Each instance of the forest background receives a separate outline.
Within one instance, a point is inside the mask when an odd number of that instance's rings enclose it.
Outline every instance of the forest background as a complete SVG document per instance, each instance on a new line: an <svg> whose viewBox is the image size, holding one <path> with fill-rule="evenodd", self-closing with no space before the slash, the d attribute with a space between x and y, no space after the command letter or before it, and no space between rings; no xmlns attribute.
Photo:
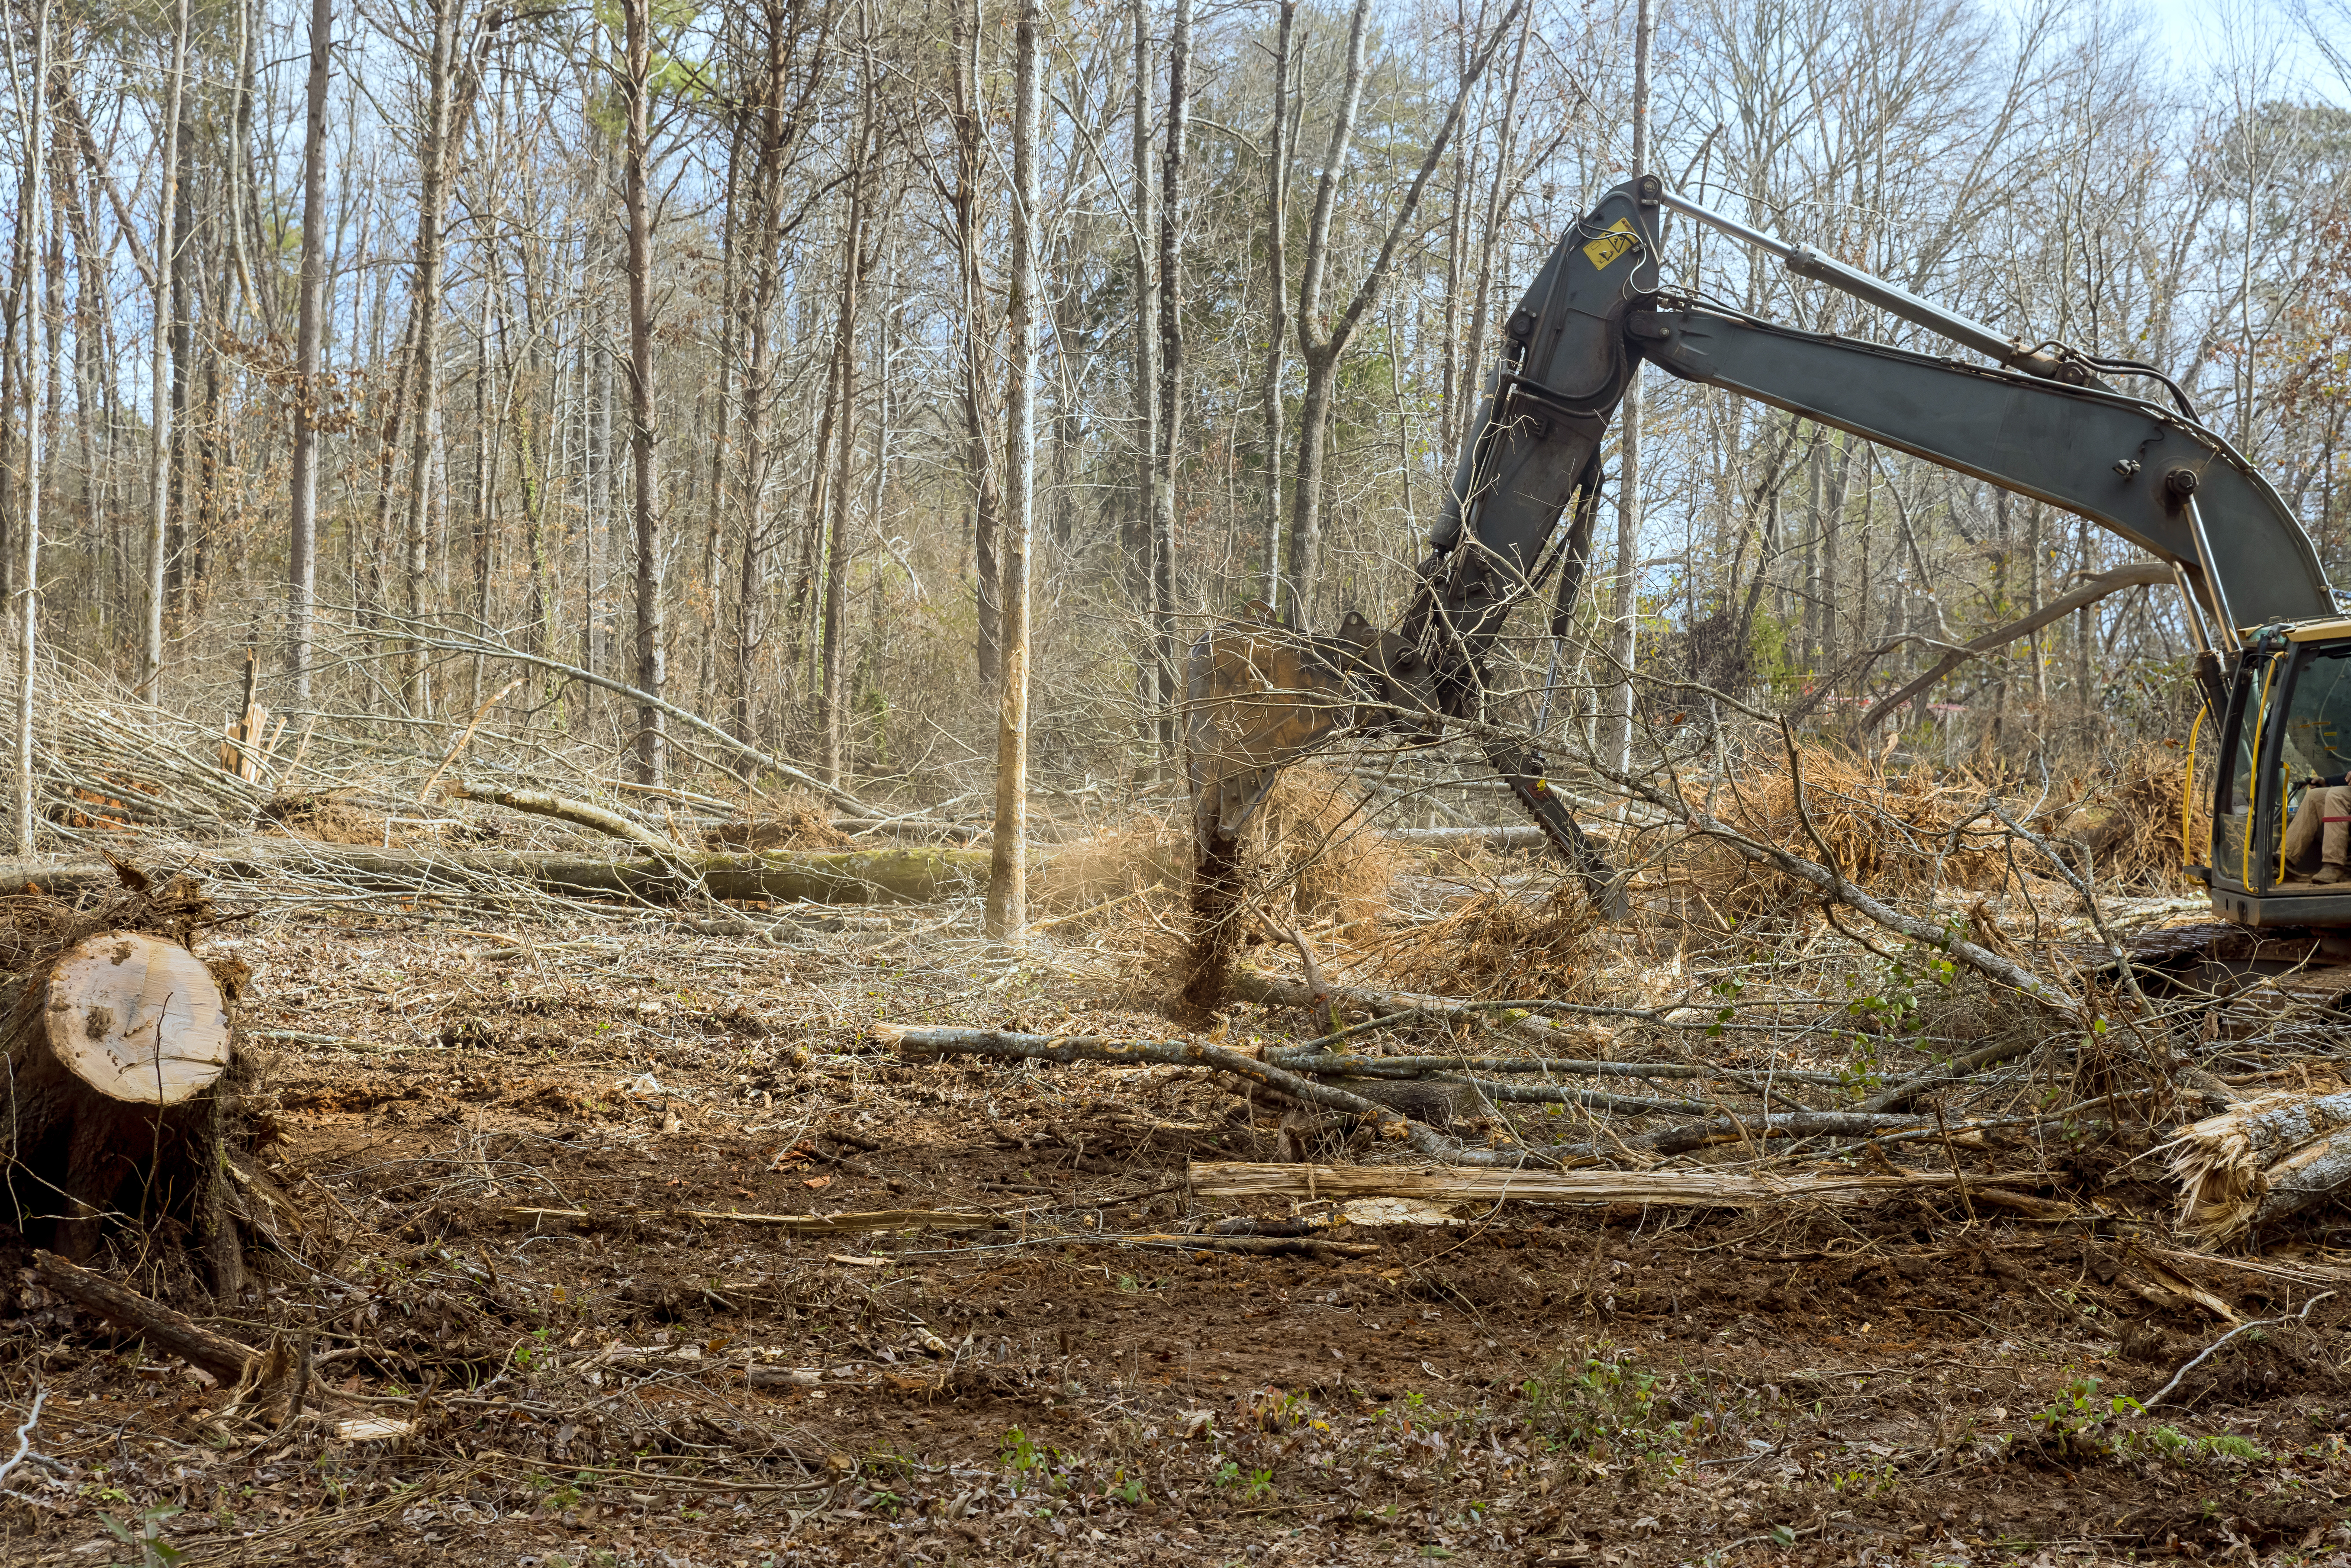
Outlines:
<svg viewBox="0 0 2351 1568"><path fill-rule="evenodd" d="M585 6L446 0L22 0L8 9L0 575L16 663L215 721L255 696L305 737L313 727L429 759L469 722L566 776L716 786L744 764L675 709L847 789L969 817L994 779L1007 575L1029 515L1032 784L1105 809L1174 778L1182 644L1250 598L1326 630L1349 607L1386 622L1403 601L1507 311L1562 230L1630 168L1634 7L1609 0L987 5L977 0L596 0ZM1813 246L2016 334L2160 365L2274 482L2340 580L2351 546L2343 392L2351 340L2351 116L2319 90L2343 17L2252 10L2221 18L2203 56L2175 59L2155 18L2095 0L1672 0L1655 42L1653 166L1677 187L1760 228ZM1610 528L1562 663L1564 725L1593 726L1626 643L1635 665L1840 727L1955 643L2017 617L2134 552L2086 523L1832 431L1650 372L1637 494L1610 478ZM2181 737L2193 705L2176 596L2165 587L2119 593L1962 671L1891 731L1912 753L2009 771L2092 764L2113 740ZM1950 350L1719 237L1677 225L1664 263L1671 286L1801 327ZM1034 374L1015 340L1021 16L1035 39ZM1543 618L1527 612L1515 653L1544 669Z"/></svg>

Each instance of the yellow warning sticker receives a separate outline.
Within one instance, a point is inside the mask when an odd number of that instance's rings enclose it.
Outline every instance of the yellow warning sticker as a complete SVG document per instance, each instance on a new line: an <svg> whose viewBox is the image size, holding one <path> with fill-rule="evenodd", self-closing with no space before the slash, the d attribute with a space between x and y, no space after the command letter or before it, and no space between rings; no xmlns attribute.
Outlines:
<svg viewBox="0 0 2351 1568"><path fill-rule="evenodd" d="M1640 239L1628 220L1619 218L1603 235L1582 247L1584 253L1597 270L1604 270L1637 246Z"/></svg>

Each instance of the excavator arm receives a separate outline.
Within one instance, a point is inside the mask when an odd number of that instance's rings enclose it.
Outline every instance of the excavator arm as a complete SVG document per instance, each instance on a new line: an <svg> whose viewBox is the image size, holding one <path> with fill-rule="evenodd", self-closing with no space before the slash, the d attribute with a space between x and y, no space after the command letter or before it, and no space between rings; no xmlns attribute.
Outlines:
<svg viewBox="0 0 2351 1568"><path fill-rule="evenodd" d="M1510 611L1554 578L1552 630L1564 629L1588 556L1607 426L1643 359L1684 380L1723 388L2071 511L2136 544L2172 568L2201 644L2208 695L2250 628L2337 613L2313 543L2262 474L2187 411L2119 392L2105 378L2117 372L2161 377L2149 369L2005 340L1986 327L1802 246L1784 243L1667 193L1648 176L1616 187L1562 236L1512 315L1409 605L1395 633L1376 632L1353 612L1339 637L1321 638L1273 623L1213 629L1195 647L1191 671L1193 772L1203 852L1232 841L1279 768L1343 728L1402 724L1429 737L1446 721L1483 719L1490 649ZM1983 354L1992 364L1932 356L1854 338L1798 331L1659 290L1660 212L1679 210L1779 256L1787 267ZM1489 758L1606 911L1624 907L1621 882L1545 780L1542 758L1519 741L1489 738ZM1228 653L1238 634L1255 653L1238 686Z"/></svg>

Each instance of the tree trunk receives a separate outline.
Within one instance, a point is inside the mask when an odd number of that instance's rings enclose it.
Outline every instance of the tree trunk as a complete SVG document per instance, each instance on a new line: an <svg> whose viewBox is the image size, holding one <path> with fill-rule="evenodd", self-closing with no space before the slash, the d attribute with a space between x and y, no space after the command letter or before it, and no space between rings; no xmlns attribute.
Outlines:
<svg viewBox="0 0 2351 1568"><path fill-rule="evenodd" d="M1634 698L1633 679L1637 654L1638 565L1641 525L1642 395L1640 368L1637 363L1627 382L1620 413L1620 469L1616 503L1615 573L1612 588L1604 724L1599 747L1601 763L1622 773L1629 768ZM1633 115L1633 158L1635 178L1650 172L1650 61L1656 26L1656 0L1639 0L1636 15Z"/></svg>
<svg viewBox="0 0 2351 1568"><path fill-rule="evenodd" d="M235 1240L214 1207L220 1101L214 1090L231 1061L231 1014L209 969L183 947L157 936L121 931L95 935L16 979L5 1015L10 1208L5 1218L26 1241L80 1259L91 1255L106 1218L131 1216L150 1226L172 1208L195 1228L218 1270L233 1266Z"/></svg>
<svg viewBox="0 0 2351 1568"><path fill-rule="evenodd" d="M190 0L178 1L159 169L162 180L156 223L157 243L152 281L154 293L154 329L152 349L151 485L141 671L137 694L152 701L158 696L163 650L162 624L168 557L170 496L172 351L167 324L172 317L171 258L177 249L174 225L182 102L184 96Z"/></svg>
<svg viewBox="0 0 2351 1568"><path fill-rule="evenodd" d="M1182 416L1186 350L1182 321L1183 290L1181 236L1186 169L1193 0L1176 0L1168 66L1169 94L1158 233L1159 260L1158 329L1160 343L1159 434L1156 441L1157 474L1152 508L1152 633L1158 680L1156 722L1162 773L1172 778L1177 767L1176 712L1181 689L1176 660L1173 553L1176 499L1177 449Z"/></svg>
<svg viewBox="0 0 2351 1568"><path fill-rule="evenodd" d="M852 184L840 323L842 416L824 561L824 586L819 650L818 706L825 781L838 788L844 774L846 753L844 692L847 588L855 517L852 480L859 367L856 342L865 277L872 261L864 242L872 197L870 165L877 152L877 104L871 37L866 38L855 164L861 171Z"/></svg>
<svg viewBox="0 0 2351 1568"><path fill-rule="evenodd" d="M1161 421L1160 340L1156 329L1159 282L1153 255L1154 189L1151 174L1152 106L1149 0L1132 0L1133 71L1131 220L1135 267L1134 336L1134 428L1136 478L1132 519L1123 551L1129 601L1147 616L1154 591L1152 534L1155 522L1159 471L1157 447ZM1149 745L1152 712L1157 702L1154 652L1138 658L1138 694L1144 741Z"/></svg>
<svg viewBox="0 0 2351 1568"><path fill-rule="evenodd" d="M1008 309L1010 357L1006 402L1008 418L1006 557L1002 572L1003 665L998 712L994 831L985 914L985 930L991 938L1016 936L1026 926L1026 867L1029 627L1029 553L1033 538L1039 244L1040 229L1038 143L1040 139L1042 0L1020 0L1016 41L1012 214L1013 238Z"/></svg>
<svg viewBox="0 0 2351 1568"><path fill-rule="evenodd" d="M1298 0L1279 0L1271 125L1269 136L1267 208L1269 292L1267 362L1263 386L1264 514L1263 598L1269 606L1280 602L1280 543L1282 531L1283 416L1282 391L1288 282L1286 255L1289 144L1288 78L1290 68Z"/></svg>
<svg viewBox="0 0 2351 1568"><path fill-rule="evenodd" d="M627 227L627 279L630 332L630 406L634 497L636 685L655 698L663 696L666 679L663 600L664 577L656 449L652 292L652 194L650 190L651 0L623 0L626 57L624 81L627 112L624 185ZM666 769L666 735L663 708L640 706L635 750L640 782L660 784Z"/></svg>
<svg viewBox="0 0 2351 1568"><path fill-rule="evenodd" d="M961 347L965 466L971 491L977 622L975 655L977 677L984 686L994 686L999 679L1001 638L999 539L1002 507L990 368L993 336L983 262L985 213L982 205L986 150L977 56L980 44L982 0L958 1L955 8L955 129L956 181L953 203L963 317Z"/></svg>
<svg viewBox="0 0 2351 1568"><path fill-rule="evenodd" d="M12 796L12 835L17 854L29 855L35 852L35 796L33 732L43 486L45 477L42 382L43 325L38 313L29 313L25 350L26 501L20 523L13 608L15 698ZM47 164L44 143L50 21L50 0L40 0L34 12L30 99L23 122L26 165L19 219L28 256L43 251L41 225L49 204L42 185Z"/></svg>
<svg viewBox="0 0 2351 1568"><path fill-rule="evenodd" d="M325 167L328 136L326 120L331 45L332 0L312 0L303 171L303 224L299 260L296 381L290 460L288 663L296 706L308 706L311 695L316 580L316 518L319 401L325 308Z"/></svg>
<svg viewBox="0 0 2351 1568"><path fill-rule="evenodd" d="M742 527L733 646L734 733L747 744L755 742L757 723L756 671L765 638L768 520L766 503L770 465L769 428L774 397L774 308L783 260L778 252L782 183L791 133L783 99L790 42L785 8L770 3L763 11L767 27L764 69L755 79L758 141L750 178L747 298L731 305L744 342Z"/></svg>
<svg viewBox="0 0 2351 1568"><path fill-rule="evenodd" d="M410 484L402 538L402 611L413 623L426 613L431 482L439 391L438 379L447 193L454 156L459 25L464 0L433 0L433 33L427 72L425 117L419 139L421 193L416 222L414 297L417 329L413 362L414 411L410 430ZM412 643L403 662L402 691L410 713L422 716L431 706L423 649Z"/></svg>

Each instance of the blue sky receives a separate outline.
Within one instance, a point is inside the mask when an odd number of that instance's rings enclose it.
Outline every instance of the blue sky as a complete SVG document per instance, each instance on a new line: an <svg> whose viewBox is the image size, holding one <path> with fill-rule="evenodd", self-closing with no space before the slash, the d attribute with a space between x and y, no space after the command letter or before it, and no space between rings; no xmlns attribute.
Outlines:
<svg viewBox="0 0 2351 1568"><path fill-rule="evenodd" d="M2154 42L2169 56L2169 64L2183 84L2192 85L2196 76L2221 57L2228 37L2240 17L2251 22L2256 32L2273 41L2287 74L2313 94L2351 107L2351 94L2308 43L2308 36L2287 0L2139 0L2154 24ZM2351 28L2351 13L2343 18Z"/></svg>

